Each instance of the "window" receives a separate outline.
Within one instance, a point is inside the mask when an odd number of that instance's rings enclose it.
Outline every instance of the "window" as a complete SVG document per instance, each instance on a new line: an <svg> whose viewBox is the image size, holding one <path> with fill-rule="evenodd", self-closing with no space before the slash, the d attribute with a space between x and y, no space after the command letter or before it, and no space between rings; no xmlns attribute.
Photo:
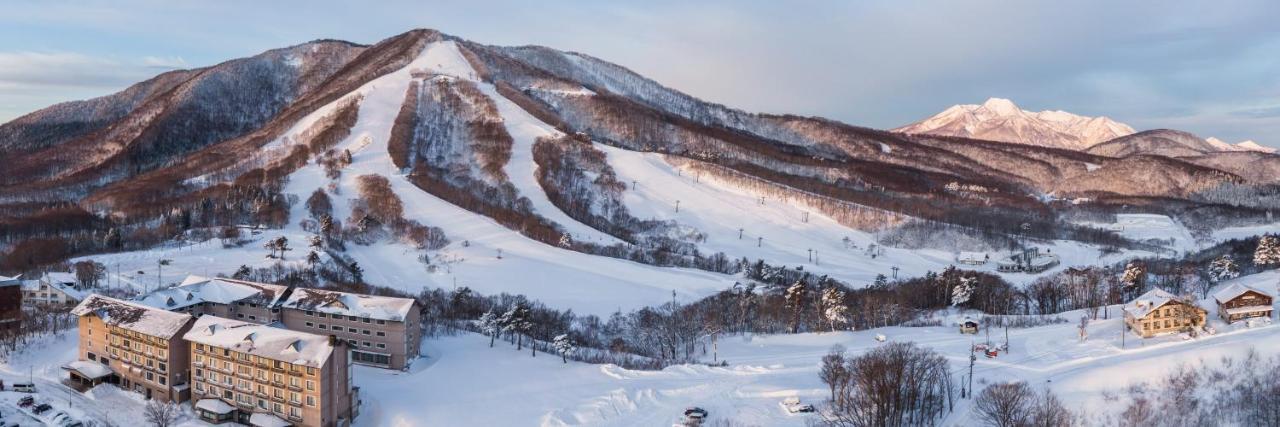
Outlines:
<svg viewBox="0 0 1280 427"><path fill-rule="evenodd" d="M322 312L317 312L316 315L317 317L324 318L326 317L326 314Z"/></svg>
<svg viewBox="0 0 1280 427"><path fill-rule="evenodd" d="M197 392L203 393L205 389L203 383L198 382L195 384L195 388Z"/></svg>
<svg viewBox="0 0 1280 427"><path fill-rule="evenodd" d="M369 318L362 318L362 322L365 323L371 323L371 319Z"/></svg>
<svg viewBox="0 0 1280 427"><path fill-rule="evenodd" d="M245 315L241 313L238 313L237 316L237 318L241 318L241 319L245 318Z"/></svg>
<svg viewBox="0 0 1280 427"><path fill-rule="evenodd" d="M274 412L281 414L283 414L283 409L282 405L278 403L273 403L273 408Z"/></svg>
<svg viewBox="0 0 1280 427"><path fill-rule="evenodd" d="M307 310L303 313L307 316L314 316L314 312L309 310Z"/></svg>
<svg viewBox="0 0 1280 427"><path fill-rule="evenodd" d="M355 340L347 340L350 345L353 346L357 346L357 341Z"/></svg>
<svg viewBox="0 0 1280 427"><path fill-rule="evenodd" d="M146 372L145 375L146 380L150 381L154 381L154 376L152 372Z"/></svg>
<svg viewBox="0 0 1280 427"><path fill-rule="evenodd" d="M380 325L384 325L386 323L385 320L382 320L380 319L375 322Z"/></svg>
<svg viewBox="0 0 1280 427"><path fill-rule="evenodd" d="M354 322L358 320L359 319L355 316L347 316L348 320Z"/></svg>
<svg viewBox="0 0 1280 427"><path fill-rule="evenodd" d="M365 341L361 344L365 347L370 347L372 346L370 342L366 341Z"/></svg>
<svg viewBox="0 0 1280 427"><path fill-rule="evenodd" d="M371 335L371 331L366 329L364 331L363 329L361 333L364 335Z"/></svg>
<svg viewBox="0 0 1280 427"><path fill-rule="evenodd" d="M237 306L243 306L246 304L243 302L236 302Z"/></svg>
<svg viewBox="0 0 1280 427"><path fill-rule="evenodd" d="M158 363L158 370L161 372L166 372L167 370L167 364L163 362L159 362L161 363Z"/></svg>
<svg viewBox="0 0 1280 427"><path fill-rule="evenodd" d="M313 327L315 326L313 322L307 322L304 324L308 327Z"/></svg>
<svg viewBox="0 0 1280 427"><path fill-rule="evenodd" d="M161 376L157 379L159 379L159 384L164 385L166 385L166 380L167 382L166 376Z"/></svg>
<svg viewBox="0 0 1280 427"><path fill-rule="evenodd" d="M290 402L296 404L301 404L301 401L299 393L295 392L290 392Z"/></svg>
<svg viewBox="0 0 1280 427"><path fill-rule="evenodd" d="M385 349L386 348L386 344L382 343L378 343L377 346L377 348L381 349Z"/></svg>
<svg viewBox="0 0 1280 427"><path fill-rule="evenodd" d="M93 353L92 352L88 352L87 354L87 358L92 361L96 361L97 360L97 356Z"/></svg>
<svg viewBox="0 0 1280 427"><path fill-rule="evenodd" d="M248 316L249 320L257 320L256 316L252 315Z"/></svg>
<svg viewBox="0 0 1280 427"><path fill-rule="evenodd" d="M258 398L258 407L261 409L265 410L269 408L268 403L265 399Z"/></svg>
<svg viewBox="0 0 1280 427"><path fill-rule="evenodd" d="M315 389L315 382L311 380L307 380L306 383L306 390L310 391L314 391Z"/></svg>
<svg viewBox="0 0 1280 427"><path fill-rule="evenodd" d="M385 336L385 332L381 331L377 331L376 334L376 336L380 337L384 337Z"/></svg>
<svg viewBox="0 0 1280 427"><path fill-rule="evenodd" d="M332 330L340 332L344 331L344 328L340 326L332 326Z"/></svg>
<svg viewBox="0 0 1280 427"><path fill-rule="evenodd" d="M325 324L324 324L317 324L318 328L323 330L328 328L327 327Z"/></svg>
<svg viewBox="0 0 1280 427"><path fill-rule="evenodd" d="M198 379L199 378L203 377L203 373L202 369L198 368L196 368L195 371L195 375Z"/></svg>
<svg viewBox="0 0 1280 427"><path fill-rule="evenodd" d="M306 396L306 402L307 406L311 407L315 407L316 406L315 401L315 397L313 396Z"/></svg>

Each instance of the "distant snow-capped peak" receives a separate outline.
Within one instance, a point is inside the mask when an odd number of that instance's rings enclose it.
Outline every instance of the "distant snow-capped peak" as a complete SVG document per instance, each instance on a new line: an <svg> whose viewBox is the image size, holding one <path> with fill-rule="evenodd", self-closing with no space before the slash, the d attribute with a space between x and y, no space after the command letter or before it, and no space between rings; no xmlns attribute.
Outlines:
<svg viewBox="0 0 1280 427"><path fill-rule="evenodd" d="M1079 150L1114 138L1131 134L1135 132L1131 127L1105 117L1086 117L1063 111L1046 111L1034 112L1023 110L1010 100L1001 98L990 98L980 105L971 104L955 105L932 117L894 130L898 132L974 138L1041 146Z"/></svg>
<svg viewBox="0 0 1280 427"><path fill-rule="evenodd" d="M1215 137L1210 137L1205 140L1220 151L1251 151L1267 153L1276 153L1277 149L1261 145L1251 140L1247 140L1234 144L1229 143Z"/></svg>
<svg viewBox="0 0 1280 427"><path fill-rule="evenodd" d="M1254 141L1250 140L1246 140L1239 143L1235 144L1235 148L1236 147L1243 150L1251 151L1255 151L1273 154L1277 152L1277 149L1260 145Z"/></svg>

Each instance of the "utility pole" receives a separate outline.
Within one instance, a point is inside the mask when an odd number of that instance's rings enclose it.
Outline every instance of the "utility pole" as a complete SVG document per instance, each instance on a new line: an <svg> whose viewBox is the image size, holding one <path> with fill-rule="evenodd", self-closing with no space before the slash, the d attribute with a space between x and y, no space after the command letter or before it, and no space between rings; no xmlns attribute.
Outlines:
<svg viewBox="0 0 1280 427"><path fill-rule="evenodd" d="M811 264L813 261L813 249L808 249L808 260Z"/></svg>
<svg viewBox="0 0 1280 427"><path fill-rule="evenodd" d="M971 349L970 360L967 389L968 389L969 398L972 398L972 386L974 365L976 361L975 348L971 341Z"/></svg>
<svg viewBox="0 0 1280 427"><path fill-rule="evenodd" d="M758 242L757 247L761 247L762 245L762 243L763 237L758 237Z"/></svg>
<svg viewBox="0 0 1280 427"><path fill-rule="evenodd" d="M745 229L741 228L739 230L739 239L741 240L743 238L743 234L744 230Z"/></svg>
<svg viewBox="0 0 1280 427"><path fill-rule="evenodd" d="M632 189L633 191L636 190L636 180L632 180Z"/></svg>
<svg viewBox="0 0 1280 427"><path fill-rule="evenodd" d="M681 201L677 200L675 202L675 212L679 213L679 208L680 202Z"/></svg>

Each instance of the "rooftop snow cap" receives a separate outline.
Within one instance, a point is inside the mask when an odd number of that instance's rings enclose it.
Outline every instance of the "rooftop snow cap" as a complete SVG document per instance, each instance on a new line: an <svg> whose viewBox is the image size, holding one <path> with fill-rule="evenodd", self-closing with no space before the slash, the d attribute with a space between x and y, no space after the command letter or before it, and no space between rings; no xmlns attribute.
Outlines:
<svg viewBox="0 0 1280 427"><path fill-rule="evenodd" d="M322 367L335 349L328 337L264 325L206 315L198 319L191 331L183 336L187 340L196 343L267 358L273 360L311 367Z"/></svg>
<svg viewBox="0 0 1280 427"><path fill-rule="evenodd" d="M109 325L115 326L144 334L168 339L172 337L183 329L194 318L188 314L178 313L95 294L88 297L72 310L72 314L79 316L96 315Z"/></svg>

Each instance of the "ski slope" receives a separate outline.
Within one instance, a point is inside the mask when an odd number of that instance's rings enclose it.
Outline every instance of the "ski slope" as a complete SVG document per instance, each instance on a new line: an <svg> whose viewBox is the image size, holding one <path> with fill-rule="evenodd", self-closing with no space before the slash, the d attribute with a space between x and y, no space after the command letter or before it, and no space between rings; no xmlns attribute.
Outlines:
<svg viewBox="0 0 1280 427"><path fill-rule="evenodd" d="M728 183L682 171L665 161L662 154L634 152L597 143L621 181L635 187L624 192L624 202L635 217L671 220L706 233L708 239L700 245L708 252L723 251L732 258L764 259L775 265L802 266L807 270L829 275L857 286L871 282L878 273L892 278L894 266L898 268L898 277L916 277L954 265L956 254L939 250L913 250L885 247L882 255L871 257L865 249L876 242L875 235L846 227L815 210L785 201L768 198L761 204L761 196ZM1060 255L1062 264L1049 272L1073 266L1116 262L1133 256L1150 256L1145 252L1127 252L1104 255L1095 247L1071 241L1057 241L1034 245ZM1025 283L1045 274L1000 273L1014 283ZM995 272L994 261L982 266L963 266L967 269ZM992 261L1006 254L991 252ZM844 242L846 236L851 243L847 248Z"/></svg>

